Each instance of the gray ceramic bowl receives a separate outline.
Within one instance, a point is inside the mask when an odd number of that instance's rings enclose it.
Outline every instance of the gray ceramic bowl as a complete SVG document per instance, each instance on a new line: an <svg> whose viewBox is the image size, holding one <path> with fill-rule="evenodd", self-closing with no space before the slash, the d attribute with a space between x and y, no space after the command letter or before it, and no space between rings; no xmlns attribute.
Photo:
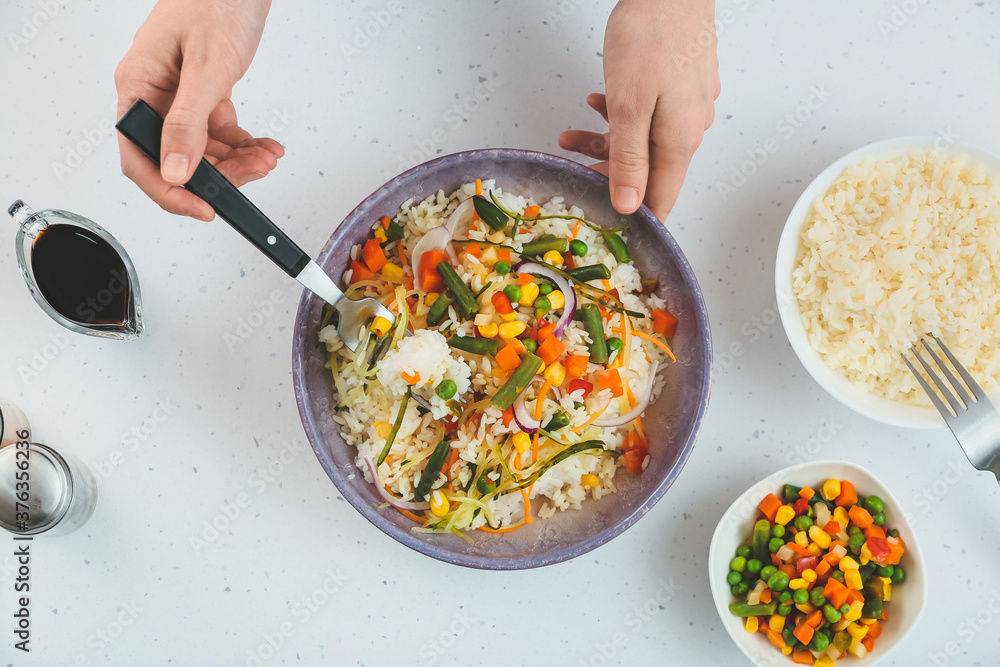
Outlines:
<svg viewBox="0 0 1000 667"><path fill-rule="evenodd" d="M591 219L609 226L628 225L631 254L642 276L659 279L659 292L680 322L672 345L679 361L665 369L665 390L645 413L644 424L651 437L649 466L639 477L622 473L614 479L620 492L583 505L583 510L562 512L505 535L474 531L472 546L455 535L411 533L412 522L390 506L377 510L382 501L354 464L354 450L346 445L331 417L333 391L324 350L316 343L323 302L308 291L303 294L296 317L293 346L293 377L297 403L306 433L320 462L343 496L376 527L406 546L437 559L462 566L496 570L511 570L544 566L577 557L616 537L643 516L663 495L681 471L692 450L703 419L710 391L712 354L709 323L701 291L690 266L673 237L645 206L631 216L621 216L610 204L607 178L573 161L542 153L511 149L484 149L446 156L418 166L394 178L362 202L336 230L316 260L338 282L349 262L349 248L367 238L374 220L396 213L400 204L411 197L420 200L442 188L446 193L478 178L493 178L505 191L532 195L539 202L558 195L581 207Z"/></svg>

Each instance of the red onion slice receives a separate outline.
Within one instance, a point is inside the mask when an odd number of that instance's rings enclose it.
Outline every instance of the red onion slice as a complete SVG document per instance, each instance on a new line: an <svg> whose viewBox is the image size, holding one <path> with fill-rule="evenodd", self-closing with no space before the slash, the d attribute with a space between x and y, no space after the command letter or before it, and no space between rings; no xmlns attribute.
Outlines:
<svg viewBox="0 0 1000 667"><path fill-rule="evenodd" d="M557 322L553 334L557 339L561 338L565 328L574 317L577 307L577 296L570 283L562 276L543 264L532 262L523 262L514 269L518 275L525 273L543 276L553 281L564 297L564 304L563 313Z"/></svg>
<svg viewBox="0 0 1000 667"><path fill-rule="evenodd" d="M536 375L528 384L515 401L513 407L514 420L522 430L530 435L534 435L541 426L541 422L534 419L525 406L525 396L528 390L535 382L544 380L542 376Z"/></svg>
<svg viewBox="0 0 1000 667"><path fill-rule="evenodd" d="M450 215L445 224L428 231L418 242L412 253L411 263L416 273L420 268L420 262L424 253L430 250L448 253L452 261L456 261L456 257L449 245L461 219L475 210L471 196L458 206ZM467 216L471 219L471 215Z"/></svg>
<svg viewBox="0 0 1000 667"><path fill-rule="evenodd" d="M376 467L371 458L366 457L364 460L368 468L373 480L373 484L381 497L391 505L397 508L412 511L418 511L430 509L430 502L419 502L403 501L390 494L380 482Z"/></svg>
<svg viewBox="0 0 1000 667"><path fill-rule="evenodd" d="M659 362L654 360L650 367L649 374L649 378L636 406L626 414L615 417L595 420L592 424L599 427L615 427L627 424L641 415L648 406L651 400L655 381L655 376Z"/></svg>

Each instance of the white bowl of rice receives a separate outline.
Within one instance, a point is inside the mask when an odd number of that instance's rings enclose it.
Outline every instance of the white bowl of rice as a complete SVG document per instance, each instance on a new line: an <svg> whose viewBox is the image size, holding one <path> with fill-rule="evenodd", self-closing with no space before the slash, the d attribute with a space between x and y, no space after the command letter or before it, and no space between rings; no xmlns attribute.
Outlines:
<svg viewBox="0 0 1000 667"><path fill-rule="evenodd" d="M926 333L939 336L992 397L1000 394L1000 278L992 267L1000 265L1000 159L980 149L938 137L903 137L874 143L849 153L829 166L807 187L791 211L780 240L776 262L776 294L782 321L791 346L811 376L833 397L863 415L888 424L913 428L942 428L945 424L904 364L901 356Z"/></svg>

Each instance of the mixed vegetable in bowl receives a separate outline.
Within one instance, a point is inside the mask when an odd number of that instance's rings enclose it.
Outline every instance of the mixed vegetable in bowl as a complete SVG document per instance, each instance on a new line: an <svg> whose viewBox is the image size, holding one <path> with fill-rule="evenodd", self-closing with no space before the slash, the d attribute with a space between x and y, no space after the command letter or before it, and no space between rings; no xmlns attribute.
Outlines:
<svg viewBox="0 0 1000 667"><path fill-rule="evenodd" d="M405 201L397 214L374 223L372 237L352 250L352 260L344 276L349 297L374 296L398 315L394 323L376 317L367 343L356 354L343 346L325 315L319 339L327 345L337 401L334 417L346 442L357 449L356 462L384 499L418 524L412 530L465 535L465 531L507 532L616 491L614 476L619 467L640 475L654 454L640 417L666 382L658 370L674 357L669 345L678 323L656 291L656 280L643 280L631 261L626 228L604 229L558 198L542 203L503 191L490 181L476 181L449 195L439 192L418 203Z"/></svg>
<svg viewBox="0 0 1000 667"><path fill-rule="evenodd" d="M897 530L886 528L884 501L877 496L859 497L852 482L828 479L817 489L784 484L782 499L770 493L757 505L763 516L756 521L749 542L738 547L726 579L736 599L729 607L731 614L745 618L744 628L749 632L761 632L784 654L791 656L794 663L828 667L848 655L863 659L871 652L888 619L893 587L904 583L907 575L901 563L906 547Z"/></svg>

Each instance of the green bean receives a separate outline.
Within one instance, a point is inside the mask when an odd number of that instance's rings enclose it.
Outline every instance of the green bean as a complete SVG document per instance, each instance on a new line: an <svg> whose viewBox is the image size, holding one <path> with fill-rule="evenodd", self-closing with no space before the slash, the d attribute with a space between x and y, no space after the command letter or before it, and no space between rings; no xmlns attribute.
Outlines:
<svg viewBox="0 0 1000 667"><path fill-rule="evenodd" d="M585 329L591 340L589 348L591 362L599 364L607 363L608 357L608 351L603 324L599 308L592 304L586 304L577 310Z"/></svg>
<svg viewBox="0 0 1000 667"><path fill-rule="evenodd" d="M491 404L503 410L508 409L521 394L535 375L543 365L542 359L531 353L527 353L517 368L491 399Z"/></svg>
<svg viewBox="0 0 1000 667"><path fill-rule="evenodd" d="M444 291L430 307L427 314L427 324L430 326L436 326L442 321L449 308L455 301L454 297L450 291Z"/></svg>
<svg viewBox="0 0 1000 667"><path fill-rule="evenodd" d="M446 261L440 261L436 267L437 271L441 276L451 291L456 300L456 305L462 317L467 319L479 312L479 306L475 297L450 264Z"/></svg>
<svg viewBox="0 0 1000 667"><path fill-rule="evenodd" d="M569 417L564 413L560 412L552 416L552 417L548 423L544 428L545 430L554 432L569 425Z"/></svg>
<svg viewBox="0 0 1000 667"><path fill-rule="evenodd" d="M771 603L751 605L745 601L737 601L729 604L729 609L732 614L736 616L743 617L768 615L773 615L777 609L777 603L772 601Z"/></svg>
<svg viewBox="0 0 1000 667"><path fill-rule="evenodd" d="M508 221L508 216L498 207L491 201L480 195L474 195L473 200L474 209L481 219L495 231L501 231L506 228Z"/></svg>
<svg viewBox="0 0 1000 667"><path fill-rule="evenodd" d="M496 339L484 338L479 338L472 336L460 336L456 334L451 336L447 342L451 347L475 354L495 356L499 349L499 344Z"/></svg>
<svg viewBox="0 0 1000 667"><path fill-rule="evenodd" d="M416 500L423 500L431 489L432 484L436 481L439 476L450 446L447 440L441 440L437 445L430 456L419 481L415 489L414 493Z"/></svg>
<svg viewBox="0 0 1000 667"><path fill-rule="evenodd" d="M399 411L382 450L377 461L377 465L381 465L385 460L390 450L394 440L401 426L404 417L411 391L409 387L403 397Z"/></svg>
<svg viewBox="0 0 1000 667"><path fill-rule="evenodd" d="M531 242L526 243L522 246L521 255L535 256L542 255L546 252L553 250L563 253L567 251L568 247L568 240L564 238L544 238Z"/></svg>
<svg viewBox="0 0 1000 667"><path fill-rule="evenodd" d="M622 238L615 232L608 230L603 230L602 236L609 250L618 262L623 263L629 263L631 259L627 246Z"/></svg>
<svg viewBox="0 0 1000 667"><path fill-rule="evenodd" d="M566 273L574 279L583 282L588 282L592 280L606 280L611 278L610 271L606 265L601 263L597 264L579 267L568 270Z"/></svg>

